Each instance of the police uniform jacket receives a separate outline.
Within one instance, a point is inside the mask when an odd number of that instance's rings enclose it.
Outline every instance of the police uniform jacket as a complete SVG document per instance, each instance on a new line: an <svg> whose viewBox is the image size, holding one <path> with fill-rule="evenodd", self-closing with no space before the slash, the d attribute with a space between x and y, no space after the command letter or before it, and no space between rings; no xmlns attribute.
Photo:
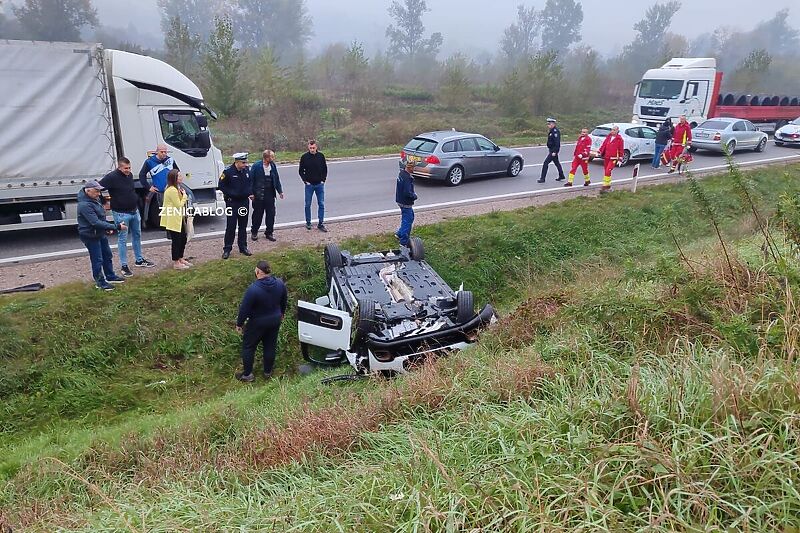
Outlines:
<svg viewBox="0 0 800 533"><path fill-rule="evenodd" d="M223 194L226 202L242 203L247 200L252 193L252 181L249 174L249 169L246 165L242 170L237 170L233 164L225 169L219 179L218 188Z"/></svg>
<svg viewBox="0 0 800 533"><path fill-rule="evenodd" d="M548 132L547 145L550 153L557 153L560 151L561 141L561 137L559 129L556 127L554 127Z"/></svg>

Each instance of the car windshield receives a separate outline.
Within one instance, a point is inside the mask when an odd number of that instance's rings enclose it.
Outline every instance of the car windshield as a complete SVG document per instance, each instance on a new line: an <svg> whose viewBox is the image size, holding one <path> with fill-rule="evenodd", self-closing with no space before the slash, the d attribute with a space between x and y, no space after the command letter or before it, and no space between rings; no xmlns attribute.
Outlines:
<svg viewBox="0 0 800 533"><path fill-rule="evenodd" d="M421 138L414 138L405 146L405 150L412 151L428 153L432 153L437 146L437 142L429 139Z"/></svg>
<svg viewBox="0 0 800 533"><path fill-rule="evenodd" d="M602 137L606 137L610 132L612 128L600 127L596 127L591 133L592 136Z"/></svg>
<svg viewBox="0 0 800 533"><path fill-rule="evenodd" d="M726 129L729 124L728 122L712 120L708 120L701 124L698 128L705 129L711 129L722 130Z"/></svg>
<svg viewBox="0 0 800 533"><path fill-rule="evenodd" d="M639 92L639 97L644 98L671 99L676 99L680 96L683 86L683 80L659 80L645 79L641 81Z"/></svg>
<svg viewBox="0 0 800 533"><path fill-rule="evenodd" d="M800 125L800 117L790 122L790 124L796 125Z"/></svg>

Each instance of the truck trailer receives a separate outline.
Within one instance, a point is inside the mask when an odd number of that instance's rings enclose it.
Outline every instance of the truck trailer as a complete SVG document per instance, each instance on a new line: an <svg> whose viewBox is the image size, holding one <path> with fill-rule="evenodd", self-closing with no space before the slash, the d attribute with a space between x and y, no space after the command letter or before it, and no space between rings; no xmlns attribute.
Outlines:
<svg viewBox="0 0 800 533"><path fill-rule="evenodd" d="M648 70L635 86L632 122L656 127L667 118L672 118L674 123L680 115L685 115L693 128L707 119L721 117L746 119L753 123L761 130L767 132L775 131L792 120L800 117L800 97L783 95L752 95L721 92L723 73L716 69L716 58L674 58L659 68Z"/></svg>
<svg viewBox="0 0 800 533"><path fill-rule="evenodd" d="M88 180L97 179L116 167L116 159L123 155L131 160L135 185L141 196L140 207L145 224L158 226L159 207L155 202L148 204L148 213L144 213L146 191L139 184L138 173L145 159L151 155L158 144L167 144L170 155L185 175L185 183L191 190L197 207L215 209L218 201L217 180L224 167L221 151L213 145L206 114L215 119L216 115L205 103L198 87L188 78L170 65L151 57L104 48L99 44L22 41L0 40L0 167L0 231L75 225L77 214L77 192Z"/></svg>

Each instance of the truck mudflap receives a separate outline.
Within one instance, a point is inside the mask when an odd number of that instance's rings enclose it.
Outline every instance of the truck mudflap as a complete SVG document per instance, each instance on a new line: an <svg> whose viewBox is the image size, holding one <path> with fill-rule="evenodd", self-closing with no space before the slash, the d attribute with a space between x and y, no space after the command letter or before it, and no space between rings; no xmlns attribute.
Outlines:
<svg viewBox="0 0 800 533"><path fill-rule="evenodd" d="M486 304L472 319L464 323L450 328L415 336L404 337L388 341L380 339L373 333L368 334L365 340L366 345L373 351L401 351L414 350L423 344L447 346L461 342L471 342L471 334L479 328L489 324L497 318L493 308L490 304Z"/></svg>

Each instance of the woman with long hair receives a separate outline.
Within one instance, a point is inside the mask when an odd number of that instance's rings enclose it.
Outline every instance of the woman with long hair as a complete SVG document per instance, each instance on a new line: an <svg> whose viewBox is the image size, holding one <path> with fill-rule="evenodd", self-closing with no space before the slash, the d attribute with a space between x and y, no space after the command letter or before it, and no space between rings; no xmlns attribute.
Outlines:
<svg viewBox="0 0 800 533"><path fill-rule="evenodd" d="M173 268L180 270L187 269L193 265L184 259L184 255L187 239L186 207L188 202L188 195L181 186L185 174L174 168L167 174L167 186L164 193L164 198L160 222L161 226L165 228L168 236L172 242L171 251L173 263Z"/></svg>

